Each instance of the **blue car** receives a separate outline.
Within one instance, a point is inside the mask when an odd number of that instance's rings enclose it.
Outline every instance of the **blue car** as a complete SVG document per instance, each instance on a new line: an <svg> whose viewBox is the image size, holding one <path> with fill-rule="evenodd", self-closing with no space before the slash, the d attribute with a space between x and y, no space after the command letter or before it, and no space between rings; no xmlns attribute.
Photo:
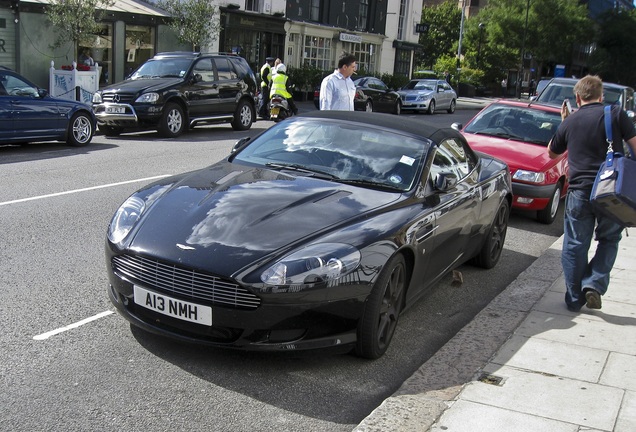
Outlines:
<svg viewBox="0 0 636 432"><path fill-rule="evenodd" d="M96 126L96 120L90 106L78 102L51 97L46 90L39 88L17 73L5 67L0 67L0 144L35 142L58 140L67 142L70 146L84 146L89 144L94 134Z"/></svg>

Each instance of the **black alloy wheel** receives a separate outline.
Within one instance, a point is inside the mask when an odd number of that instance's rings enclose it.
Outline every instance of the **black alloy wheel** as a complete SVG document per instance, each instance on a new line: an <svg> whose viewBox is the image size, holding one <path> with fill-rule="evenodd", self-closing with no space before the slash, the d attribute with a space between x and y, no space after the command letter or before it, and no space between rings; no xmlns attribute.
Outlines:
<svg viewBox="0 0 636 432"><path fill-rule="evenodd" d="M394 334L403 305L407 278L405 261L403 256L399 254L392 257L386 264L374 286L372 291L367 300L363 314L358 326L358 338L355 351L358 356L370 359L376 359L382 356L388 348Z"/></svg>
<svg viewBox="0 0 636 432"><path fill-rule="evenodd" d="M486 269L490 269L494 267L500 259L504 246L505 239L507 231L509 214L509 203L505 198L499 208L489 231L486 239L479 253L472 260L473 264Z"/></svg>

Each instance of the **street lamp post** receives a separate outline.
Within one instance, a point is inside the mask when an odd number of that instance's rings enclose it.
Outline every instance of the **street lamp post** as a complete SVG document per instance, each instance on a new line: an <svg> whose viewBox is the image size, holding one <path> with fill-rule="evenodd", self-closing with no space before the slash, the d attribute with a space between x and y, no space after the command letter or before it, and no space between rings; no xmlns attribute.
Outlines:
<svg viewBox="0 0 636 432"><path fill-rule="evenodd" d="M479 69L481 66L481 47L483 31L485 24L483 23L479 23L479 35L478 46L477 61L477 65Z"/></svg>
<svg viewBox="0 0 636 432"><path fill-rule="evenodd" d="M457 74L457 87L456 91L457 97L459 97L460 89L460 82L461 62L460 64L461 59L463 31L465 15L465 8L464 4L465 0L462 0L461 11L461 17L460 28L458 48L457 58L456 62Z"/></svg>

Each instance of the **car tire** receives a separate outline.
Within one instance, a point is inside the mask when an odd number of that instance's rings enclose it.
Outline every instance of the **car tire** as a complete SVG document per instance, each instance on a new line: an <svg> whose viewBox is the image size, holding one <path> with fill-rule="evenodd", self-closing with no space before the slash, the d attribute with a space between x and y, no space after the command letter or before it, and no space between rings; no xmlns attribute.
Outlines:
<svg viewBox="0 0 636 432"><path fill-rule="evenodd" d="M431 115L435 113L435 101L436 100L432 99L429 104L429 106L427 112L430 116Z"/></svg>
<svg viewBox="0 0 636 432"><path fill-rule="evenodd" d="M231 124L233 129L238 131L242 131L250 129L252 125L255 114L254 109L246 100L240 100L235 112L233 120Z"/></svg>
<svg viewBox="0 0 636 432"><path fill-rule="evenodd" d="M164 113L160 120L158 130L161 135L167 138L174 138L180 136L185 130L186 123L183 109L178 103L167 103L164 108Z"/></svg>
<svg viewBox="0 0 636 432"><path fill-rule="evenodd" d="M394 109L394 114L399 115L401 115L402 109L402 105L401 101L398 100Z"/></svg>
<svg viewBox="0 0 636 432"><path fill-rule="evenodd" d="M509 212L509 205L508 201L504 199L497 212L494 220L488 232L487 237L479 253L473 258L472 263L477 266L487 269L491 269L496 265L500 258L503 250L508 224Z"/></svg>
<svg viewBox="0 0 636 432"><path fill-rule="evenodd" d="M122 133L123 129L120 127L104 125L99 125L99 129L105 136L110 137L118 136Z"/></svg>
<svg viewBox="0 0 636 432"><path fill-rule="evenodd" d="M373 104L371 100L367 100L365 104L365 111L368 112L373 112Z"/></svg>
<svg viewBox="0 0 636 432"><path fill-rule="evenodd" d="M359 323L355 352L358 356L369 359L376 359L382 356L387 350L396 329L399 316L402 310L407 281L406 264L403 256L399 254L393 256L385 265L365 304L363 313Z"/></svg>
<svg viewBox="0 0 636 432"><path fill-rule="evenodd" d="M92 120L88 113L79 112L74 114L69 123L67 134L67 142L70 146L79 147L89 145L94 133Z"/></svg>
<svg viewBox="0 0 636 432"><path fill-rule="evenodd" d="M447 113L452 114L455 112L456 107L456 103L455 99L453 99L450 104L449 108L447 109Z"/></svg>
<svg viewBox="0 0 636 432"><path fill-rule="evenodd" d="M550 200L544 209L537 211L537 220L541 223L548 225L553 223L556 218L560 206L561 198L561 183L558 183Z"/></svg>

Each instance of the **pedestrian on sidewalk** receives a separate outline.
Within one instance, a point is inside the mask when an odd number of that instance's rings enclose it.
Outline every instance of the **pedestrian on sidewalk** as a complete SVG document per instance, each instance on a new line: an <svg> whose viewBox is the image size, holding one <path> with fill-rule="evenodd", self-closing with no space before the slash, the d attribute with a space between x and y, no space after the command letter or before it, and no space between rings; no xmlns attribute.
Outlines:
<svg viewBox="0 0 636 432"><path fill-rule="evenodd" d="M594 210L589 200L594 181L600 166L606 158L607 146L604 122L603 85L599 77L589 75L580 79L574 87L574 95L579 109L570 114L565 101L561 109L562 122L548 146L549 157L553 159L567 150L569 167L569 188L567 193L564 220L564 240L562 250L562 264L566 287L565 302L569 310L577 312L584 305L592 309L601 309L601 296L607 292L610 277L610 273L615 261L623 227ZM618 106L612 109L612 135L615 143L627 142L632 151L636 150L636 131L633 124L625 112ZM588 253L594 236L598 244L592 259L588 261Z"/></svg>
<svg viewBox="0 0 636 432"><path fill-rule="evenodd" d="M320 89L320 110L335 110L354 111L354 99L356 92L356 87L351 78L357 67L357 58L353 55L347 54L340 58L338 64L338 68L334 72L323 79Z"/></svg>

